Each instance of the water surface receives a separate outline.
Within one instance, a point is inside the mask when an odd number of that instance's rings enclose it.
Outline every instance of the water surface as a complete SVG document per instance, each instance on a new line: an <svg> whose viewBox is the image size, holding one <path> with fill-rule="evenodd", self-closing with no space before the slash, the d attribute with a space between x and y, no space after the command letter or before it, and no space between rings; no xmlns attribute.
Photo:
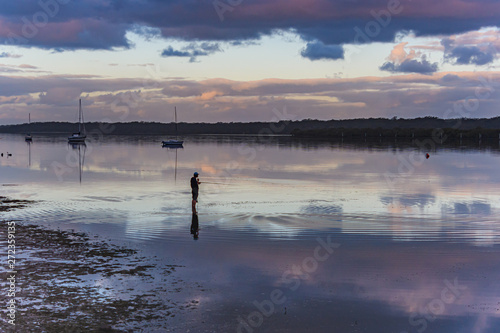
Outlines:
<svg viewBox="0 0 500 333"><path fill-rule="evenodd" d="M221 137L211 136L186 137L183 149L161 148L161 137L109 137L80 146L69 146L63 136L38 136L28 145L21 136L3 134L0 140L0 182L3 196L38 201L30 208L5 214L5 218L14 218L53 227L80 229L116 242L140 248L149 255L186 266L178 273L191 285L200 284L202 289L184 290L186 296L199 300L199 307L190 314L168 319L173 329L211 330L234 332L499 332L500 288L497 282L500 269L496 263L500 248L500 184L498 144L490 146L439 148L424 152L409 145L322 143L286 138ZM195 240L190 232L192 219L189 180L194 171L200 172L199 237Z"/></svg>

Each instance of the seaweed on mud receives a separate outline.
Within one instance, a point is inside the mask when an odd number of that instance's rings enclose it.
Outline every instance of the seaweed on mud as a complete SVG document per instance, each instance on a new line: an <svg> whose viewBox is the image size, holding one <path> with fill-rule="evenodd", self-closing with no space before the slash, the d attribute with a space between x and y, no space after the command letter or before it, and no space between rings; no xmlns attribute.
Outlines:
<svg viewBox="0 0 500 333"><path fill-rule="evenodd" d="M91 240L87 234L73 231L55 230L16 221L15 230L16 249L18 254L16 258L16 294L17 310L15 332L132 332L154 326L154 329L165 329L169 318L175 317L175 311L183 310L168 296L174 292L173 284L163 283L155 285L152 271L164 281L168 282L178 265L164 265L153 259L139 256L136 250L123 247L97 240ZM0 197L1 211L24 207L31 202ZM146 289L137 291L133 288L116 290L116 283L121 283L130 278L135 283L140 283ZM7 239L7 221L0 221L0 239Z"/></svg>
<svg viewBox="0 0 500 333"><path fill-rule="evenodd" d="M6 197L0 196L0 212L10 211L16 209L20 209L31 203L33 203L33 201L27 200L18 200L10 199Z"/></svg>

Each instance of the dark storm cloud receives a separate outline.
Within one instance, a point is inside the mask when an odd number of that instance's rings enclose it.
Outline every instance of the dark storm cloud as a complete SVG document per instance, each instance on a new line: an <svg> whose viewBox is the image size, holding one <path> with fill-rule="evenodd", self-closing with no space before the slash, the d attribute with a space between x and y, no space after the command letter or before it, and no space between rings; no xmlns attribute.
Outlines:
<svg viewBox="0 0 500 333"><path fill-rule="evenodd" d="M392 62L387 62L383 64L380 68L381 70L386 71L397 73L397 72L402 73L411 73L430 74L436 72L438 69L438 63L431 63L424 58L422 60L408 59L399 64Z"/></svg>
<svg viewBox="0 0 500 333"><path fill-rule="evenodd" d="M209 54L222 51L218 43L211 43L205 42L198 45L198 44L193 43L185 47L180 50L176 50L171 46L170 46L164 50L161 55L164 57L189 57L191 62L197 61L197 57L211 55Z"/></svg>
<svg viewBox="0 0 500 333"><path fill-rule="evenodd" d="M483 52L477 47L470 47L462 46L454 48L452 52L451 52L449 57L456 58L456 64L470 64L483 65L492 62L494 59L494 53L489 53Z"/></svg>
<svg viewBox="0 0 500 333"><path fill-rule="evenodd" d="M190 52L184 51L174 50L172 46L170 46L164 50L163 51L161 55L164 57L190 57L192 56Z"/></svg>
<svg viewBox="0 0 500 333"><path fill-rule="evenodd" d="M217 11L212 0L187 1L129 0L114 0L106 1L84 0L75 1L63 0L19 0L15 1L3 1L0 5L0 43L59 50L78 49L112 49L118 47L127 48L132 46L125 34L130 31L149 37L159 35L189 41L226 41L230 42L251 40L280 31L293 31L309 42L319 41L326 45L336 45L385 41L393 41L397 33L411 31L419 36L456 34L478 29L484 26L497 26L500 9L500 3L488 0L470 1L444 0L439 2L428 0L417 1L381 0L342 1L324 0L275 0L271 1L253 0L222 2L225 6L223 11Z"/></svg>
<svg viewBox="0 0 500 333"><path fill-rule="evenodd" d="M491 63L495 60L496 55L499 51L490 43L483 45L479 46L473 45L456 45L455 41L447 38L441 41L441 43L445 48L445 57L447 60L451 60L455 62L455 64L464 65L470 64L479 65L483 65Z"/></svg>
<svg viewBox="0 0 500 333"><path fill-rule="evenodd" d="M326 45L321 42L313 42L307 43L306 47L302 50L301 54L302 56L311 60L329 59L333 60L340 59L344 59L344 50L342 46L338 45Z"/></svg>

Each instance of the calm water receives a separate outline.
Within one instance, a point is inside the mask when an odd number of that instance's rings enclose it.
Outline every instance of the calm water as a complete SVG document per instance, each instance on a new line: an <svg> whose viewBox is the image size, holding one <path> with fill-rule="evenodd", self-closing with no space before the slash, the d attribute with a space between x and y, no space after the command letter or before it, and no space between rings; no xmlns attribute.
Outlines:
<svg viewBox="0 0 500 333"><path fill-rule="evenodd" d="M197 310L172 320L172 329L199 331L210 328L216 331L243 332L498 332L500 328L500 286L498 282L500 245L500 157L498 149L454 148L420 151L412 147L403 148L295 141L288 138L273 138L263 142L251 137L186 137L183 149L162 149L159 137L110 137L82 146L68 145L64 136L35 137L32 144L27 144L22 136L2 134L0 141L0 173L1 195L39 201L31 207L4 216L55 227L81 229L117 242L140 248L149 255L186 266L179 272L188 283L204 285L203 291L190 290L189 294L200 302ZM189 180L194 171L200 172L199 238L195 241L189 231L192 221Z"/></svg>

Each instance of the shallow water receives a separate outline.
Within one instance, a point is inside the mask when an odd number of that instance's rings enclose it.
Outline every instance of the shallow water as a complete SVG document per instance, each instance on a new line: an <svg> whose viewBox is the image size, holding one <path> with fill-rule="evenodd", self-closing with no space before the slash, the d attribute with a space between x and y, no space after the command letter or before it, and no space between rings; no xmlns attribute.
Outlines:
<svg viewBox="0 0 500 333"><path fill-rule="evenodd" d="M24 142L23 136L2 134L0 141L0 173L1 195L39 201L28 209L3 214L7 217L55 227L78 229L142 249L146 254L185 265L180 272L185 281L202 285L204 289L188 292L201 303L191 316L179 316L172 320L172 329L184 329L242 332L498 332L500 325L500 288L497 282L500 269L496 263L500 248L500 181L498 148L470 147L441 148L423 152L407 146L324 143L293 140L289 138L269 138L263 142L251 137L187 137L183 149L161 148L161 137L109 137L80 146L68 146L64 136L38 136L31 145ZM189 179L194 171L200 172L199 238L195 241L190 233L191 218Z"/></svg>

